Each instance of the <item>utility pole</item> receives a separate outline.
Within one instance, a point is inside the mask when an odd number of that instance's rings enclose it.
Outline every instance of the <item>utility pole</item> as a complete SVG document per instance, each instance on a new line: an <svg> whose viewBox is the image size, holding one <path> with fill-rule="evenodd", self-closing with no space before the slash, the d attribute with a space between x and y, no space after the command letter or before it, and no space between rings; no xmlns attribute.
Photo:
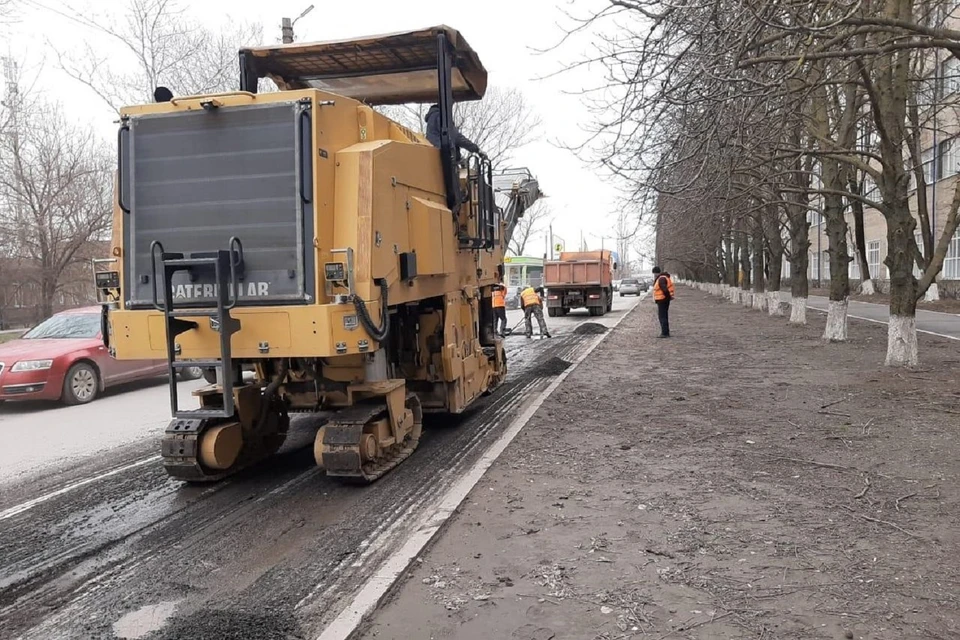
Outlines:
<svg viewBox="0 0 960 640"><path fill-rule="evenodd" d="M2 105L8 110L9 118L7 132L0 130L0 134L6 134L10 141L9 152L12 156L10 159L13 167L20 168L19 156L20 152L19 139L19 122L20 100L18 80L18 71L16 62L11 56L4 56L3 61L3 71L5 86L5 93ZM4 194L11 200L18 229L23 233L23 211L18 193ZM17 179L21 178L18 174Z"/></svg>
<svg viewBox="0 0 960 640"><path fill-rule="evenodd" d="M281 21L282 41L283 44L289 44L294 42L294 35L293 28L296 22L308 14L314 9L314 5L310 4L297 18L292 19L284 17Z"/></svg>

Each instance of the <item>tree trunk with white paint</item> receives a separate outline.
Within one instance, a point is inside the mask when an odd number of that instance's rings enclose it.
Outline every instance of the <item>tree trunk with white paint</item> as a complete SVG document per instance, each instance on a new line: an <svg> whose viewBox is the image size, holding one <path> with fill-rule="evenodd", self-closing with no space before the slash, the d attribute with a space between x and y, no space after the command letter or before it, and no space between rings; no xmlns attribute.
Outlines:
<svg viewBox="0 0 960 640"><path fill-rule="evenodd" d="M783 316L782 299L780 290L768 292L768 298L767 305L769 316Z"/></svg>
<svg viewBox="0 0 960 640"><path fill-rule="evenodd" d="M916 316L900 316L890 315L888 330L888 344L886 362L886 366L915 366L919 364L918 353Z"/></svg>
<svg viewBox="0 0 960 640"><path fill-rule="evenodd" d="M862 295L875 295L876 291L873 281L870 277L861 282L859 289L859 293Z"/></svg>
<svg viewBox="0 0 960 640"><path fill-rule="evenodd" d="M791 308L790 323L804 325L806 324L806 315L807 297L792 296Z"/></svg>
<svg viewBox="0 0 960 640"><path fill-rule="evenodd" d="M762 221L755 221L755 226L751 240L752 242L752 260L753 286L752 305L753 309L762 311L765 310L766 290L764 235Z"/></svg>
<svg viewBox="0 0 960 640"><path fill-rule="evenodd" d="M892 168L893 176L887 176L885 171L883 190L884 202L888 207L885 216L887 223L887 241L888 251L885 260L890 280L889 326L886 362L887 366L916 366L919 362L916 329L916 305L919 297L918 282L913 275L915 245L914 234L916 224L909 207L906 179L896 181L903 175L900 167Z"/></svg>
<svg viewBox="0 0 960 640"><path fill-rule="evenodd" d="M925 293L924 298L925 302L934 302L940 300L939 290L937 282L933 282L930 286Z"/></svg>
<svg viewBox="0 0 960 640"><path fill-rule="evenodd" d="M823 339L832 342L842 342L847 340L848 320L848 308L849 298L840 301L832 300L829 301L827 319Z"/></svg>

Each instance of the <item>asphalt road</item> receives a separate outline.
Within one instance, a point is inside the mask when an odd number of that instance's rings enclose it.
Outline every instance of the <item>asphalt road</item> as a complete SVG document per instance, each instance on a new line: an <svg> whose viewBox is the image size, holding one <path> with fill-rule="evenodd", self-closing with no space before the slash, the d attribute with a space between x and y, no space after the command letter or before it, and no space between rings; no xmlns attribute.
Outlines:
<svg viewBox="0 0 960 640"><path fill-rule="evenodd" d="M917 310L916 314L918 331L944 336L960 340L960 315L922 310ZM886 305L850 300L848 311L849 316L885 324L889 321L889 307ZM809 308L827 311L829 301L826 297L816 296L809 296L807 304Z"/></svg>
<svg viewBox="0 0 960 640"><path fill-rule="evenodd" d="M64 467L86 456L123 445L134 444L146 437L160 438L170 418L169 393L166 376L108 389L101 398L87 405L67 406L45 402L8 402L0 405L0 432L12 446L0 447L0 483L55 467L62 472ZM202 381L182 382L178 388L181 403L191 404L190 391L206 383Z"/></svg>
<svg viewBox="0 0 960 640"><path fill-rule="evenodd" d="M421 445L412 457L372 486L358 487L326 479L311 459L316 420L308 416L295 419L288 441L277 455L243 474L211 486L187 486L167 478L157 459L158 441L168 410L165 386L150 385L111 395L84 408L0 407L0 428L5 436L4 460L31 459L16 478L0 481L0 638L204 638L313 638L335 617L383 559L405 540L415 519L491 444L528 399L547 385L555 374L556 357L572 362L592 338L573 331L585 320L609 325L636 303L636 298L616 298L613 313L597 319L581 314L546 319L554 339L526 339L521 333L507 338L509 376L506 385L463 416L428 419ZM56 447L69 428L84 433L89 427L93 435L70 437L71 445L54 455L36 454ZM39 426L51 429L38 439L32 432ZM521 317L512 311L511 327Z"/></svg>

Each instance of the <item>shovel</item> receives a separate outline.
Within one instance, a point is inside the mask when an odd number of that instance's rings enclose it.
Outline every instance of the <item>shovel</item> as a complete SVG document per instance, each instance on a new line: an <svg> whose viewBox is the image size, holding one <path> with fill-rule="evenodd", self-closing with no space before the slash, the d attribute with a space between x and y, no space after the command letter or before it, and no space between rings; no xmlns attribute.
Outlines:
<svg viewBox="0 0 960 640"><path fill-rule="evenodd" d="M511 328L505 329L504 333L504 337L511 335L524 321L524 318L520 318L522 319L515 325Z"/></svg>

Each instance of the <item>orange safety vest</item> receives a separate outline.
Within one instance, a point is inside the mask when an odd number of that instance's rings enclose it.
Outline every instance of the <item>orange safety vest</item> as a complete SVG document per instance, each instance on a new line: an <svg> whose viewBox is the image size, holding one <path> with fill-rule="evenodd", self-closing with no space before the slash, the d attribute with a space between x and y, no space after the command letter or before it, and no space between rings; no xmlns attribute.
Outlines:
<svg viewBox="0 0 960 640"><path fill-rule="evenodd" d="M666 279L669 296L671 300L675 297L675 288L672 279L667 275L658 275L655 281L653 289L654 289L654 297L655 301L666 300L666 295L663 290L663 280Z"/></svg>
<svg viewBox="0 0 960 640"><path fill-rule="evenodd" d="M505 294L503 289L499 287L495 287L492 292L492 308L505 308Z"/></svg>
<svg viewBox="0 0 960 640"><path fill-rule="evenodd" d="M532 287L528 287L521 292L521 298L523 306L542 305L542 302L539 296Z"/></svg>

